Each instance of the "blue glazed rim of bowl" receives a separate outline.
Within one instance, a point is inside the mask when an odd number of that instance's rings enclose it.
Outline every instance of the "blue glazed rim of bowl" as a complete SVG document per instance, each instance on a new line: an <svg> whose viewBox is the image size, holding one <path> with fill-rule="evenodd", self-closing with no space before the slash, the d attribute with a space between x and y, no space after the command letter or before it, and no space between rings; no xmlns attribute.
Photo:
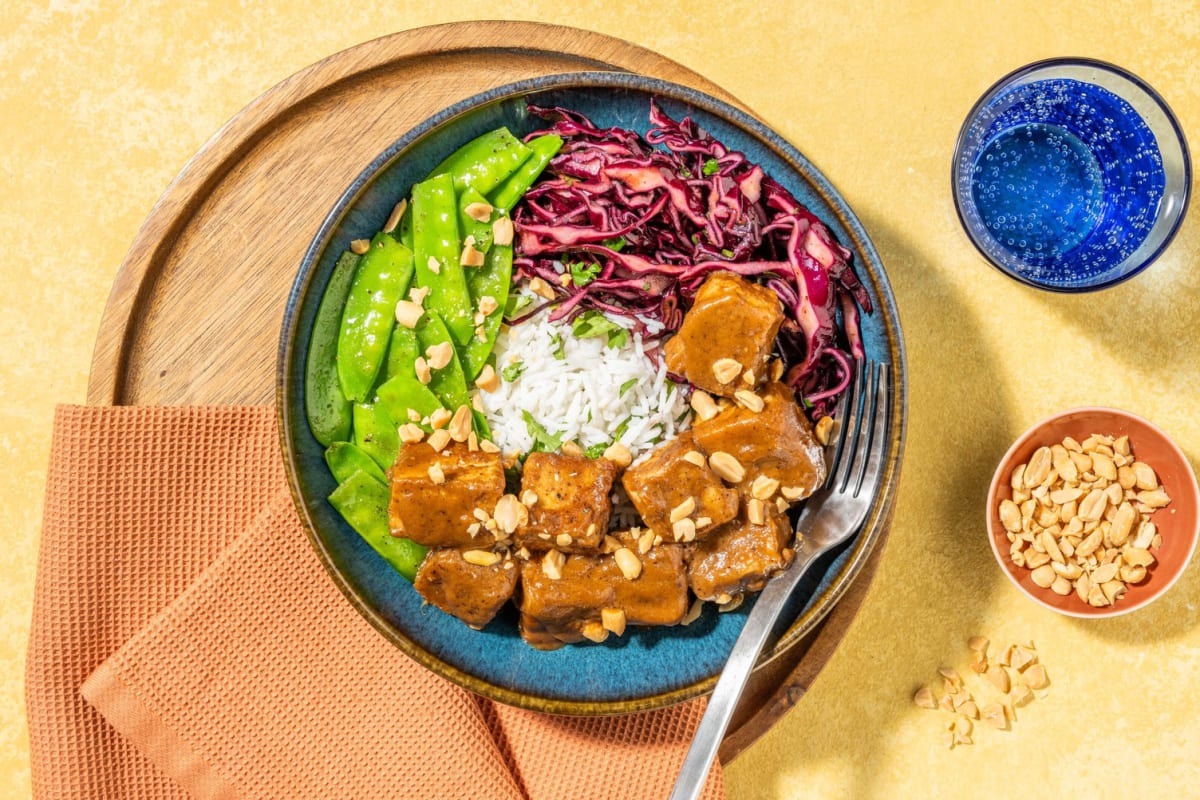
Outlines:
<svg viewBox="0 0 1200 800"><path fill-rule="evenodd" d="M974 246L989 264L1005 275L1028 286L1049 291L1072 294L1090 292L1115 286L1141 273L1162 255L1175 237L1185 218L1191 197L1192 171L1189 147L1182 127L1176 115L1161 95L1143 79L1122 67L1101 60L1084 57L1056 57L1033 62L1018 68L1000 78L983 93L967 114L958 134L950 166L952 195L961 226ZM1152 251L1144 254L1136 265L1110 278L1092 283L1069 285L1041 282L1014 271L992 257L964 210L964 199L960 190L959 174L972 127L981 111L1005 89L1023 82L1033 74L1051 69L1064 67L1075 67L1106 72L1126 82L1142 93L1149 102L1160 110L1169 126L1179 147L1182 164L1181 199L1175 215L1170 227ZM1129 98L1119 94L1111 87L1104 87L1128 102Z"/></svg>
<svg viewBox="0 0 1200 800"><path fill-rule="evenodd" d="M532 650L499 620L476 632L431 606L421 607L419 596L340 519L325 500L332 481L307 426L303 398L303 372L312 318L336 256L351 240L378 230L398 197L405 196L412 185L393 186L383 204L377 184L389 182L389 170L414 171L424 158L426 171L458 144L483 130L473 130L455 143L437 144L439 135L467 123L532 95L622 93L656 99L671 114L691 113L701 125L727 129L779 165L775 177L822 217L840 241L855 253L854 266L876 305L875 315L864 315L865 340L872 355L892 363L896 390L890 411L892 423L885 475L863 530L825 565L826 570L797 592L790 625L760 663L760 667L797 644L837 603L887 532L902 453L906 401L905 356L894 297L881 262L862 225L827 179L797 150L755 118L699 91L668 82L627 73L581 72L535 78L496 88L455 104L418 125L381 153L349 186L322 223L304 257L287 302L279 346L276 397L281 447L293 500L318 558L351 605L380 633L410 657L458 685L499 702L549 713L596 715L650 710L710 692L751 604L718 620L712 610L689 628L641 629L618 644L563 648L550 654ZM652 676L658 683L628 685L620 675L634 657L649 665L679 671L682 675ZM595 679L596 662L609 669L597 680L563 685L562 666L587 666ZM492 656L508 653L514 638L522 649L503 664L521 675L498 674ZM382 595L400 605L398 610L378 601ZM359 206L370 201L376 213L364 214ZM339 545L362 551L346 554ZM628 644L629 656L617 652Z"/></svg>

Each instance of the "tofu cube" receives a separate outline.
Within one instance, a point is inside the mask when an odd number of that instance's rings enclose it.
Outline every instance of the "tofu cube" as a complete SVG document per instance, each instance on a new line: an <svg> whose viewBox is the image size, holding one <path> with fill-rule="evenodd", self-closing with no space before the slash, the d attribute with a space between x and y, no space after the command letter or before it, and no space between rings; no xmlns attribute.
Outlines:
<svg viewBox="0 0 1200 800"><path fill-rule="evenodd" d="M668 370L684 376L695 386L717 395L731 398L738 389L752 388L742 379L746 371L751 371L756 385L766 374L766 368L783 316L780 300L772 290L746 280L731 272L717 272L706 279L697 292L692 306L685 315L678 331L663 347ZM725 358L737 362L738 370L722 370Z"/></svg>
<svg viewBox="0 0 1200 800"><path fill-rule="evenodd" d="M641 572L632 580L625 576L614 554L568 555L558 578L548 576L539 559L527 561L522 565L521 633L527 642L540 649L555 649L565 643L577 642L602 630L604 611L621 611L625 624L647 626L679 624L688 609L687 583L682 546L662 545L638 556ZM637 554L637 536L631 531L621 531L614 535L625 548Z"/></svg>
<svg viewBox="0 0 1200 800"><path fill-rule="evenodd" d="M721 602L733 596L761 590L770 576L787 567L794 558L792 526L787 516L770 510L763 524L752 524L744 515L720 528L694 547L688 567L688 582L697 597L704 600Z"/></svg>
<svg viewBox="0 0 1200 800"><path fill-rule="evenodd" d="M436 548L427 554L418 571L413 586L427 602L460 619L472 628L479 629L491 621L499 610L513 595L519 574L516 562L506 554L491 565L486 566L470 563L463 558L463 551L457 548Z"/></svg>
<svg viewBox="0 0 1200 800"><path fill-rule="evenodd" d="M468 531L480 521L472 513L479 507L490 516L504 492L505 482L500 454L469 450L467 444L453 443L439 453L424 442L402 445L391 473L391 490L389 517L392 532L429 547L447 547L488 548L496 541L491 532L481 526L474 536Z"/></svg>
<svg viewBox="0 0 1200 800"><path fill-rule="evenodd" d="M723 452L733 456L745 470L745 476L738 486L745 491L759 475L780 481L780 486L799 492L804 498L824 482L826 474L823 449L814 437L810 423L797 404L790 388L778 381L766 385L759 393L764 402L763 411L755 412L738 405L732 405L706 421L697 422L692 429L695 440L706 454Z"/></svg>
<svg viewBox="0 0 1200 800"><path fill-rule="evenodd" d="M623 486L646 525L668 542L677 540L671 517L672 511L691 501L695 508L688 516L693 522L707 518L708 524L695 526L695 538L699 539L718 526L733 519L738 513L739 499L737 490L728 487L705 465L699 465L683 458L691 451L699 452L691 432L687 431L670 441L655 448L645 461L626 470L622 478Z"/></svg>
<svg viewBox="0 0 1200 800"><path fill-rule="evenodd" d="M533 551L556 549L569 553L596 553L608 527L611 508L610 496L617 471L616 465L607 460L551 453L535 452L528 456L524 465L521 496L531 491L538 498L529 508L529 520L517 529L514 539L516 548L523 546Z"/></svg>

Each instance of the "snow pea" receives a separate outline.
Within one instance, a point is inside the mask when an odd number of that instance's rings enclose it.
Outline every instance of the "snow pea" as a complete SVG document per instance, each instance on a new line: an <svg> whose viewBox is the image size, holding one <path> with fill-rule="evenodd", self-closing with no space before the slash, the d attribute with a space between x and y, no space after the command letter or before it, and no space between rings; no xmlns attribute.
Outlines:
<svg viewBox="0 0 1200 800"><path fill-rule="evenodd" d="M387 378L377 391L379 403L393 420L402 425L411 421L407 411L414 410L422 419L444 406L431 389L416 378L415 363L419 350L416 331L397 325L393 332L388 354L387 369ZM426 431L431 429L425 425Z"/></svg>
<svg viewBox="0 0 1200 800"><path fill-rule="evenodd" d="M385 473L373 459L364 451L350 442L335 442L325 450L325 460L336 481L340 483L344 481L360 469L386 486L387 480Z"/></svg>
<svg viewBox="0 0 1200 800"><path fill-rule="evenodd" d="M369 405L354 403L353 411L354 444L369 455L382 469L387 470L394 464L399 446L397 426L383 408L377 404Z"/></svg>
<svg viewBox="0 0 1200 800"><path fill-rule="evenodd" d="M505 181L497 186L489 195L493 206L506 212L511 211L513 207L533 184L550 161L562 147L563 141L561 137L551 134L547 134L534 139L528 144L531 154Z"/></svg>
<svg viewBox="0 0 1200 800"><path fill-rule="evenodd" d="M305 370L305 405L308 422L314 438L324 446L349 439L351 434L351 402L342 391L337 368L337 349L343 311L361 257L347 250L341 255L334 268L319 305L311 330Z"/></svg>
<svg viewBox="0 0 1200 800"><path fill-rule="evenodd" d="M396 570L409 581L413 579L428 549L408 539L391 535L388 515L389 489L363 470L358 470L341 483L328 497L330 503L365 541Z"/></svg>
<svg viewBox="0 0 1200 800"><path fill-rule="evenodd" d="M484 265L469 271L467 277L469 290L477 308L480 299L485 296L494 297L497 307L485 317L482 326L485 338L474 336L461 350L462 363L467 379L473 381L483 368L494 346L501 324L511 285L513 254L511 245L493 244L485 256Z"/></svg>
<svg viewBox="0 0 1200 800"><path fill-rule="evenodd" d="M451 175L442 174L414 186L412 202L413 211L414 261L418 285L431 289L424 303L425 308L441 315L456 343L465 344L473 334L472 309L463 268L460 262L462 243L459 232L457 203Z"/></svg>
<svg viewBox="0 0 1200 800"><path fill-rule="evenodd" d="M424 354L430 347L449 341L452 346L450 361L443 368L432 370L432 376L428 386L448 410L455 410L464 405L470 405L470 401L465 374L457 350L454 346L448 326L437 313L427 311L418 324L415 332L420 353Z"/></svg>
<svg viewBox="0 0 1200 800"><path fill-rule="evenodd" d="M342 392L352 401L361 403L367 400L383 363L391 332L395 324L395 305L407 290L413 274L412 252L387 234L380 233L375 236L357 269L346 300L337 347L337 369Z"/></svg>
<svg viewBox="0 0 1200 800"><path fill-rule="evenodd" d="M461 191L469 186L486 195L499 185L530 157L531 150L504 127L488 132L465 144L449 156L432 171L430 175L451 174L456 191Z"/></svg>

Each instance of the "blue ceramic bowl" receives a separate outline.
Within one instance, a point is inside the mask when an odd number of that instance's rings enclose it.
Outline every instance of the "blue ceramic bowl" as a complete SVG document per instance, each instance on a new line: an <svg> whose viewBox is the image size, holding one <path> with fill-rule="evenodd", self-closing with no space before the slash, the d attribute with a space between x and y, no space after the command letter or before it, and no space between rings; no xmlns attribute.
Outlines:
<svg viewBox="0 0 1200 800"><path fill-rule="evenodd" d="M277 392L282 448L296 505L318 555L341 590L370 623L411 657L460 685L501 702L554 713L599 714L648 710L710 691L743 624L749 603L736 612L721 615L712 610L688 627L633 629L600 645L569 646L549 653L532 649L520 639L511 606L481 632L424 603L411 586L370 549L325 500L336 485L323 460L323 449L308 430L304 409L304 369L311 325L336 260L353 239L368 238L382 228L395 203L451 151L479 134L506 124L518 136L538 127L526 114L526 102L579 110L601 126L620 126L646 132L651 97L676 118L688 115L731 148L743 151L827 222L837 239L854 251L853 263L877 310L863 319L864 346L871 357L892 362L898 390L893 403L888 473L863 532L815 570L797 594L789 628L766 657L773 658L796 644L827 613L858 573L875 544L884 536L900 459L904 426L905 370L901 336L894 300L880 260L862 227L835 189L798 151L752 117L696 90L649 78L621 73L574 73L511 84L460 102L422 123L388 148L354 181L326 218L302 262L287 305L280 344Z"/></svg>
<svg viewBox="0 0 1200 800"><path fill-rule="evenodd" d="M1064 292L1089 291L1114 285L1142 271L1162 253L1175 234L1185 214L1191 186L1190 157L1182 129L1167 103L1144 81L1117 66L1089 59L1050 59L1025 66L999 80L973 107L961 129L953 158L952 185L957 212L973 244L1000 271L1030 286Z"/></svg>

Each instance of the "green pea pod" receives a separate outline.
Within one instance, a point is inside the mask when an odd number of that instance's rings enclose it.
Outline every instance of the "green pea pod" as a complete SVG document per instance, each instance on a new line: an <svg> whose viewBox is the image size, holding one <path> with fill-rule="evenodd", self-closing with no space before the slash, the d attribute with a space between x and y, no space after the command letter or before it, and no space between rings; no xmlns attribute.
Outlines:
<svg viewBox="0 0 1200 800"><path fill-rule="evenodd" d="M388 353L385 382L377 389L378 402L385 410L389 417L401 425L410 422L419 422L410 418L409 410L415 412L419 419L426 417L444 406L430 388L418 380L415 370L415 361L420 352L416 331L397 324L393 331ZM427 425L421 425L427 432L432 429Z"/></svg>
<svg viewBox="0 0 1200 800"><path fill-rule="evenodd" d="M457 344L468 342L474 331L473 311L464 273L460 260L462 247L458 223L458 206L450 175L439 175L417 185L413 190L414 226L414 261L418 285L430 289L423 306L441 315Z"/></svg>
<svg viewBox="0 0 1200 800"><path fill-rule="evenodd" d="M497 302L494 310L484 318L482 326L484 337L474 336L460 351L463 367L467 380L473 381L483 368L495 344L503 318L503 311L506 305L511 285L513 256L511 245L493 245L485 256L484 265L468 272L468 287L478 309L482 297L492 297Z"/></svg>
<svg viewBox="0 0 1200 800"><path fill-rule="evenodd" d="M414 247L413 238L413 211L411 201L407 206L397 226L396 233L396 238L403 244L411 249Z"/></svg>
<svg viewBox="0 0 1200 800"><path fill-rule="evenodd" d="M447 409L454 410L463 405L470 405L470 398L464 371L447 325L436 312L427 311L418 324L415 332L421 354L426 353L430 347L449 341L453 347L450 361L442 368L433 370L429 387Z"/></svg>
<svg viewBox="0 0 1200 800"><path fill-rule="evenodd" d="M493 212L486 221L480 221L468 214L466 210L469 205L476 203L490 205L489 201L481 194L469 186L459 194L459 224L465 242L468 236L473 237L475 248L486 254L491 246L494 237L492 223L498 215ZM475 270L471 268L463 268L469 284L471 276Z"/></svg>
<svg viewBox="0 0 1200 800"><path fill-rule="evenodd" d="M491 204L502 211L509 212L533 184L550 161L562 147L564 141L557 135L549 134L535 138L528 144L531 154L510 176L493 191L481 190L490 197Z"/></svg>
<svg viewBox="0 0 1200 800"><path fill-rule="evenodd" d="M386 234L380 233L374 237L355 274L344 309L337 349L337 368L342 392L352 401L362 403L368 399L383 364L395 319L395 307L408 288L413 272L412 252Z"/></svg>
<svg viewBox="0 0 1200 800"><path fill-rule="evenodd" d="M305 370L305 403L307 418L314 438L324 446L349 439L351 434L351 403L342 390L337 368L337 350L343 312L360 257L347 250L338 260L323 294L311 331Z"/></svg>
<svg viewBox="0 0 1200 800"><path fill-rule="evenodd" d="M358 470L348 477L329 496L329 502L364 540L395 569L409 581L413 580L426 552L426 548L407 539L391 536L388 516L389 488L362 470Z"/></svg>
<svg viewBox="0 0 1200 800"><path fill-rule="evenodd" d="M349 442L335 442L325 450L325 460L336 481L340 483L346 480L355 472L360 470L386 485L387 478L384 472L379 466L366 452Z"/></svg>
<svg viewBox="0 0 1200 800"><path fill-rule="evenodd" d="M397 426L380 405L367 405L355 403L353 407L353 423L355 444L366 453L384 470L391 468L395 461L399 446Z"/></svg>
<svg viewBox="0 0 1200 800"><path fill-rule="evenodd" d="M461 191L469 186L486 195L499 185L530 157L531 149L514 136L507 128L500 128L484 134L462 146L434 168L430 175L448 174L452 176L455 189Z"/></svg>

